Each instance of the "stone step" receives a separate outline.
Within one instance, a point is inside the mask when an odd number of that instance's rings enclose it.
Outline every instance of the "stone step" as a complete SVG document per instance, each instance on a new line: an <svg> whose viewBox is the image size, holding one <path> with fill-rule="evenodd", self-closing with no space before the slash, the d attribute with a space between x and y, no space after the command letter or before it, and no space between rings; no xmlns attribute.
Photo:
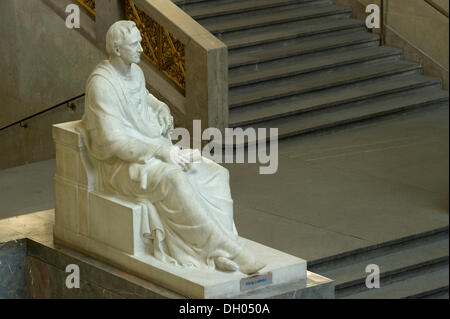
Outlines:
<svg viewBox="0 0 450 319"><path fill-rule="evenodd" d="M314 260L308 261L308 268L319 273L329 271L335 268L344 267L348 265L360 262L369 258L375 258L389 254L412 248L429 243L434 243L434 242L449 238L449 226L445 226L427 231L399 238L393 240L372 245L360 248L334 255Z"/></svg>
<svg viewBox="0 0 450 319"><path fill-rule="evenodd" d="M223 34L229 32L246 30L264 27L268 27L273 28L277 25L284 23L297 22L315 18L326 17L337 15L344 15L351 16L351 8L327 4L320 5L316 3L312 4L299 4L263 10L256 12L249 12L232 15L234 16L214 17L197 21L202 24L209 31L214 34Z"/></svg>
<svg viewBox="0 0 450 319"><path fill-rule="evenodd" d="M311 39L308 41L295 40L285 43L281 47L279 44L254 47L248 49L236 50L231 51L229 55L229 69L237 68L243 66L253 65L285 58L296 56L319 53L328 50L360 45L374 46L379 44L379 36L375 34L363 31L349 32L345 30L339 32L335 32L328 36Z"/></svg>
<svg viewBox="0 0 450 319"><path fill-rule="evenodd" d="M361 21L354 19L338 19L327 17L325 18L313 19L296 24L281 24L268 29L266 28L258 28L261 30L240 31L218 36L228 47L229 51L242 48L277 42L282 42L288 40L299 38L304 38L304 42L309 37L317 35L336 31L354 29L365 30L365 24Z"/></svg>
<svg viewBox="0 0 450 319"><path fill-rule="evenodd" d="M448 260L447 264L435 269L425 269L425 271L419 275L414 276L403 280L394 282L385 286L382 286L378 289L365 289L365 291L343 297L346 299L393 299L416 298L423 298L442 293L448 292L449 286L449 273Z"/></svg>
<svg viewBox="0 0 450 319"><path fill-rule="evenodd" d="M392 61L394 62L366 64L362 63L345 69L337 68L331 71L327 70L320 72L311 73L276 81L269 81L248 86L231 89L229 101L230 109L261 102L279 99L285 97L303 94L310 92L346 85L350 85L358 82L372 80L384 77L403 74L411 74L418 73L420 69L420 65L415 64L402 61Z"/></svg>
<svg viewBox="0 0 450 319"><path fill-rule="evenodd" d="M400 49L378 46L379 36L368 32L363 21L351 18L351 9L336 5L331 0L234 0L184 1L174 1L227 45L229 53L229 91L230 127L278 127L281 138L300 134L313 132L428 106L435 106L448 100L448 94L440 90L441 80L420 76L421 65L400 60L402 53Z"/></svg>
<svg viewBox="0 0 450 319"><path fill-rule="evenodd" d="M448 265L449 257L445 256L440 258L432 259L416 264L407 265L402 268L396 268L385 271L381 271L380 276L380 288L384 287L400 282L408 281L418 276L420 276L444 269L448 270ZM337 298L341 299L355 296L361 293L369 292L365 282L367 274L365 276L363 276L350 282L346 282L335 286L336 299ZM439 283L419 292L409 291L407 295L398 297L390 296L384 293L382 298L405 298L423 292L427 292L434 289L448 286L448 276L447 280Z"/></svg>
<svg viewBox="0 0 450 319"><path fill-rule="evenodd" d="M448 300L449 298L449 286L443 286L429 290L417 293L413 295L410 295L403 299L444 299Z"/></svg>
<svg viewBox="0 0 450 319"><path fill-rule="evenodd" d="M288 5L303 3L317 2L317 0L241 0L237 1L223 0L218 0L216 1L201 1L189 4L175 3L178 5L187 13L195 19L199 19L224 16L227 15L232 15L245 12L254 11L285 6Z"/></svg>
<svg viewBox="0 0 450 319"><path fill-rule="evenodd" d="M314 112L310 112L272 120L254 124L249 126L256 129L261 128L278 128L278 138L280 139L302 134L307 134L333 128L345 126L353 123L365 121L390 115L413 110L424 107L439 106L444 106L448 107L448 92L433 88L426 88L404 93L393 94L389 95L382 99L353 103ZM246 141L250 143L255 141Z"/></svg>
<svg viewBox="0 0 450 319"><path fill-rule="evenodd" d="M410 276L412 273L423 272L443 264L448 264L449 252L449 242L448 237L432 242L427 242L423 244L393 252L388 254L372 258L368 258L342 267L337 267L321 273L321 275L325 276L334 280L335 282L336 293L340 296L346 296L367 289L365 285L366 276L369 275L365 271L367 265L373 264L379 266L380 272L380 281L381 285L385 285L393 281Z"/></svg>
<svg viewBox="0 0 450 319"><path fill-rule="evenodd" d="M404 91L430 86L434 86L439 89L440 84L439 80L418 75L411 75L409 76L396 77L392 79L380 79L365 83L331 89L325 94L321 91L308 94L255 104L230 110L230 127L234 127L247 126L251 124L310 111L320 109L376 98L384 97L389 94Z"/></svg>
<svg viewBox="0 0 450 319"><path fill-rule="evenodd" d="M378 60L382 61L385 58L389 58L396 57L400 59L402 52L400 49L387 47L367 47L369 48L352 49L347 49L340 52L326 52L305 57L304 56L287 58L280 60L258 64L256 69L252 66L242 67L238 69L231 70L229 74L229 87L231 88L284 78L307 73L329 69L352 64L365 62L373 60Z"/></svg>
<svg viewBox="0 0 450 319"><path fill-rule="evenodd" d="M448 273L449 227L447 226L429 231L362 248L308 262L308 268L324 274L329 273L332 278L336 280L336 297L341 298L441 298L448 294ZM377 264L380 268L380 289L368 290L365 285L365 267L370 264ZM436 271L440 272L435 280L427 275ZM447 272L447 277L442 276L442 271ZM430 286L427 278L434 282ZM422 280L426 280L423 285Z"/></svg>
<svg viewBox="0 0 450 319"><path fill-rule="evenodd" d="M187 5L201 3L210 3L216 1L214 0L169 0L171 1L175 4L179 6L183 5Z"/></svg>

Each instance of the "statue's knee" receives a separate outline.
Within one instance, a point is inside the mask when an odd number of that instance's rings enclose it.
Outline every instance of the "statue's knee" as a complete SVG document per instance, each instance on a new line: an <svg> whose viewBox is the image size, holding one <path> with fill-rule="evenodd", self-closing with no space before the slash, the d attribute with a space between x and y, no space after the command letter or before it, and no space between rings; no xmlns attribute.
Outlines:
<svg viewBox="0 0 450 319"><path fill-rule="evenodd" d="M217 173L222 177L226 179L229 179L230 175L229 170L226 168L215 162L212 161L207 163L210 167L209 169Z"/></svg>
<svg viewBox="0 0 450 319"><path fill-rule="evenodd" d="M183 185L185 182L186 176L184 172L180 169L174 169L169 172L168 171L167 178L169 182L173 187L178 188L183 187Z"/></svg>
<svg viewBox="0 0 450 319"><path fill-rule="evenodd" d="M230 176L229 170L228 169L224 167L219 165L220 169L219 170L221 175L222 175L224 179L229 180Z"/></svg>

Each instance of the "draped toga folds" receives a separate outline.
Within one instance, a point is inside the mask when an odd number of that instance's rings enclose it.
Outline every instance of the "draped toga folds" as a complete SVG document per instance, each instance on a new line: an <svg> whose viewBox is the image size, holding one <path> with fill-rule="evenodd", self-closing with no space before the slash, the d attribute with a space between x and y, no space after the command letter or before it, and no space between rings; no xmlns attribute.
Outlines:
<svg viewBox="0 0 450 319"><path fill-rule="evenodd" d="M105 60L96 67L87 82L85 102L85 112L80 126L80 130L90 158L96 170L96 189L101 192L123 198L141 205L143 213L141 227L141 238L149 245L149 252L160 261L172 264L202 268L215 268L214 257L233 258L239 254L242 248L238 240L238 235L233 219L233 203L230 192L228 170L204 157L200 163L194 163L190 171L186 172L174 164L166 163L153 156L160 147L172 147L172 140L162 135L162 129L157 120L157 113L160 108L168 107L147 92L143 71L133 63L130 77L124 77L116 71L109 61ZM146 161L138 161L147 154Z"/></svg>

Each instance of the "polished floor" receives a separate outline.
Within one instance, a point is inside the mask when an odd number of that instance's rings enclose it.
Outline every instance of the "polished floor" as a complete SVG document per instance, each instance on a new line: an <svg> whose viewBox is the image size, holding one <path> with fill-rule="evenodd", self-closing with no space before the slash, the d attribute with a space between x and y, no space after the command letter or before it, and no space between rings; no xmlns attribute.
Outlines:
<svg viewBox="0 0 450 319"><path fill-rule="evenodd" d="M235 203L235 220L240 235L305 259L311 260L449 225L449 112L447 106L430 111L419 111L326 134L300 137L282 141L279 146L279 169L275 175L258 175L258 164L225 164L230 169L232 193ZM0 241L30 234L47 241L53 219L53 198L52 179L55 169L55 160L51 160L0 171L0 219L42 211L38 214L0 221ZM47 237L37 230L36 225L42 225Z"/></svg>

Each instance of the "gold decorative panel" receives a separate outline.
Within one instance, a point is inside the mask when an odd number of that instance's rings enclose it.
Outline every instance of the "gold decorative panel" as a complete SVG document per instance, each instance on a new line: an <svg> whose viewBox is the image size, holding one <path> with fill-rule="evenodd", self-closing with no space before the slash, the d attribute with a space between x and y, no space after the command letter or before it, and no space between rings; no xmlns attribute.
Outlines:
<svg viewBox="0 0 450 319"><path fill-rule="evenodd" d="M95 16L95 1L97 0L77 0L78 3L85 8L88 12L94 16Z"/></svg>
<svg viewBox="0 0 450 319"><path fill-rule="evenodd" d="M184 94L185 92L185 49L184 45L159 24L151 18L142 10L137 7L132 0L126 0L125 13L126 19L134 21L142 34L143 40L142 45L144 50L143 55L148 60L173 82Z"/></svg>

